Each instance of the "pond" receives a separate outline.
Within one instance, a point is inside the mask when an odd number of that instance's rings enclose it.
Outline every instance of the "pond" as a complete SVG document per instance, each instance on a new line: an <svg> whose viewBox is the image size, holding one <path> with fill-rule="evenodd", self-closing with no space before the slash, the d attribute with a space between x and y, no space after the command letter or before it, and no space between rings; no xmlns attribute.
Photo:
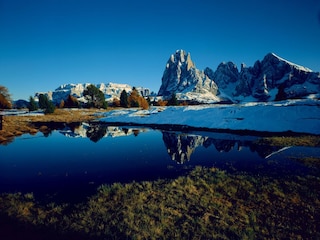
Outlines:
<svg viewBox="0 0 320 240"><path fill-rule="evenodd" d="M199 131L181 131L128 126L112 126L97 124L83 123L59 126L55 130L33 135L24 135L15 139L12 143L0 146L0 192L32 192L36 195L58 199L65 201L80 201L95 191L100 184L111 184L117 182L125 183L134 181L155 180L165 178L174 178L186 174L196 166L216 167L229 172L241 172L259 175L271 175L275 177L285 174L308 174L312 169L295 160L296 156L305 157L320 157L320 148L310 147L279 147L257 144L258 136L252 136Z"/></svg>

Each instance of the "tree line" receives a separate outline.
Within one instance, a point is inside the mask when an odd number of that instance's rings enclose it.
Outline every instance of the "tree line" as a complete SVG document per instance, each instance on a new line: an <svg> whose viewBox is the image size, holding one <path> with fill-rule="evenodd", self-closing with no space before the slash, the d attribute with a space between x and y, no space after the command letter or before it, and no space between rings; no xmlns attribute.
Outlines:
<svg viewBox="0 0 320 240"><path fill-rule="evenodd" d="M77 98L71 95L68 96L67 99L63 100L56 106L53 102L49 100L47 96L43 94L40 94L38 98L39 98L38 104L32 96L30 96L29 101L29 111L34 111L40 108L45 110L45 113L53 113L56 107L63 108L78 108L82 107L89 108L102 108L106 109L108 104L107 103L105 99L104 93L94 85L90 85L84 90L83 95L87 102L85 103L80 103Z"/></svg>
<svg viewBox="0 0 320 240"><path fill-rule="evenodd" d="M71 95L64 99L57 105L56 105L49 99L47 95L41 93L38 97L38 103L34 97L30 96L28 106L29 111L35 111L39 109L43 109L46 114L53 113L57 107L62 108L101 108L106 109L108 106L104 93L94 85L90 85L84 90L83 95L86 100L86 103L79 102L77 98ZM140 107L144 109L148 109L151 104L161 106L171 105L175 106L178 105L178 101L174 92L169 100L160 100L156 102L151 102L150 98L145 98L139 94L138 90L134 86L132 90L129 94L124 89L120 95L120 99L115 98L112 103L111 103L113 107L121 107L125 108L134 107ZM7 88L3 86L0 86L0 109L8 109L12 108L12 104L11 97Z"/></svg>

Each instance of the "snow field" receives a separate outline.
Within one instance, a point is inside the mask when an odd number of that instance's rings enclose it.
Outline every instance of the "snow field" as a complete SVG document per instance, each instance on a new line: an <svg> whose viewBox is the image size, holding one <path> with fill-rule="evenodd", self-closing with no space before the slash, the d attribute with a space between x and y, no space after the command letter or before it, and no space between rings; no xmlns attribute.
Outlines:
<svg viewBox="0 0 320 240"><path fill-rule="evenodd" d="M110 123L114 122L121 123L146 124L169 124L203 128L239 130L248 130L274 132L280 132L291 131L299 133L303 133L320 134L320 105L319 101L313 100L302 100L298 101L288 101L273 103L250 103L230 105L206 105L179 107L152 107L148 110L131 109L127 110L116 110L105 113L103 118L99 120Z"/></svg>

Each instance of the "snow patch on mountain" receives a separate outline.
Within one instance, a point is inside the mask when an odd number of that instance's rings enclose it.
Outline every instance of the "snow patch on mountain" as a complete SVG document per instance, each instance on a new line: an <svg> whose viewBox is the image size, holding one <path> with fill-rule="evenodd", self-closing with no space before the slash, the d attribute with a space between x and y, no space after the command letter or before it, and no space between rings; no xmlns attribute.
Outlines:
<svg viewBox="0 0 320 240"><path fill-rule="evenodd" d="M84 90L92 83L86 83L82 84L82 83L77 84L69 83L71 84L66 84L59 86L56 90L52 92L42 93L35 93L35 99L37 99L40 94L44 94L48 96L48 98L56 104L60 104L61 100L66 100L68 97L70 95L77 98L81 102L86 102L86 101L83 95ZM100 90L105 94L106 101L111 101L115 98L121 99L120 98L121 93L124 89L127 93L131 93L133 87L127 84L114 83L110 83L104 84L106 83L93 84ZM150 89L141 87L135 87L142 96L148 96L150 93Z"/></svg>
<svg viewBox="0 0 320 240"><path fill-rule="evenodd" d="M277 58L281 61L285 62L290 65L294 67L299 70L307 72L312 72L312 70L306 67L302 66L299 65L291 62L285 59L280 57L274 53L269 53L272 55L276 58Z"/></svg>
<svg viewBox="0 0 320 240"><path fill-rule="evenodd" d="M242 63L240 71L234 63L230 62L224 62L220 64L215 71L207 67L204 71L200 71L191 60L191 54L179 49L176 53L171 55L166 65L158 95L168 99L172 93L176 94L179 100L194 101L202 103L209 103L225 101L233 102L246 101L270 101L297 98L305 98L312 94L316 94L320 92L320 73L313 72L310 69L291 62L272 53L267 54L262 61L256 61L253 67L247 67Z"/></svg>

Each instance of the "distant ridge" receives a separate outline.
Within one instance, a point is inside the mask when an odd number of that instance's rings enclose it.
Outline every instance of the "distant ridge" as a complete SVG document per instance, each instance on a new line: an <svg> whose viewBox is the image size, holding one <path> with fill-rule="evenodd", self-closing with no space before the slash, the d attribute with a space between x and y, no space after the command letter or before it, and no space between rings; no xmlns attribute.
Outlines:
<svg viewBox="0 0 320 240"><path fill-rule="evenodd" d="M71 95L77 98L81 102L85 102L83 95L83 91L92 83L80 83L76 84L70 83L68 84L63 84L53 91L50 91L45 93L39 92L35 94L36 100L39 94L46 94L55 104L59 104L62 100L66 100L70 94ZM93 84L104 93L107 101L111 101L115 98L120 99L120 95L123 90L126 90L128 93L131 92L133 87L127 84L114 83L110 82L106 84L104 83L97 84ZM150 95L150 89L141 87L136 87L136 88L142 96L146 96Z"/></svg>

